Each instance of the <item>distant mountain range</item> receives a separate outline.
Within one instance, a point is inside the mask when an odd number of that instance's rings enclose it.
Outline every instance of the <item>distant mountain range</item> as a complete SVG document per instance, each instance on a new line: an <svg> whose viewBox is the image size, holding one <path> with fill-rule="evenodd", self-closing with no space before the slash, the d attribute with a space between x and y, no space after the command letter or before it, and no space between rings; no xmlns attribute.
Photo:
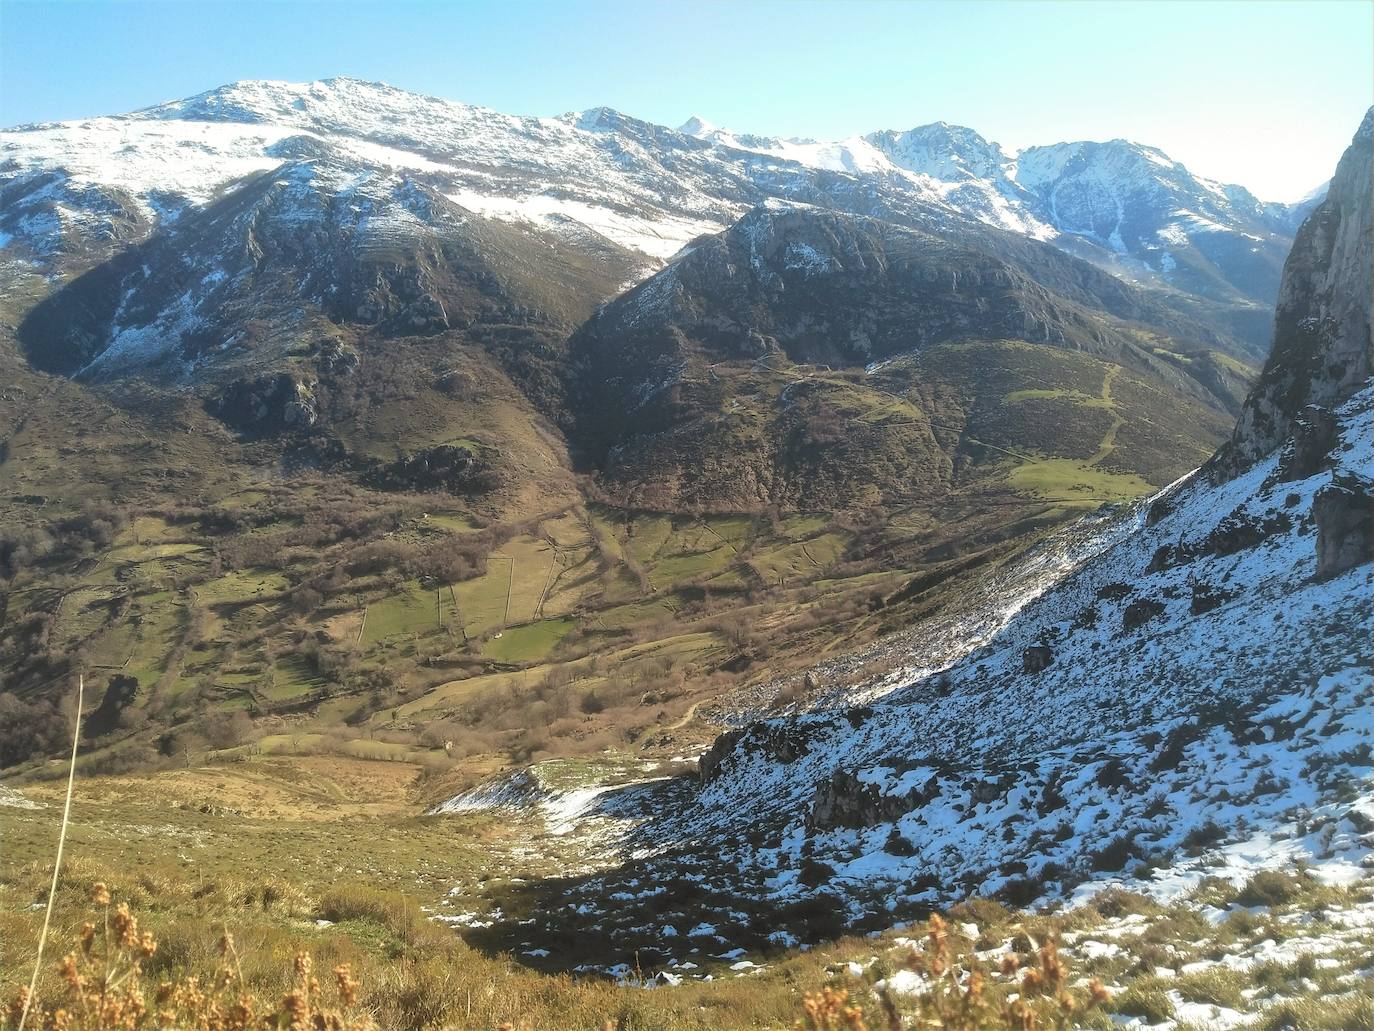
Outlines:
<svg viewBox="0 0 1374 1031"><path fill-rule="evenodd" d="M606 245L623 249L626 281L638 279L699 235L720 230L766 198L796 201L868 215L951 223L963 218L1044 240L1140 284L1199 297L1229 309L1269 308L1293 231L1310 205L1263 204L1242 187L1203 180L1155 149L1121 140L1031 147L1014 159L970 129L938 123L903 132L883 131L832 144L736 135L694 119L675 131L603 107L556 118L516 117L344 77L307 84L247 81L129 114L23 127L0 134L0 217L9 258L21 253L50 273L78 254L98 255L137 241L219 197L235 182L298 162L312 166L319 189L354 196L369 220L423 218L387 185L408 182L468 211L575 242L592 234ZM1252 342L1263 338L1263 315L1246 330Z"/></svg>
<svg viewBox="0 0 1374 1031"><path fill-rule="evenodd" d="M313 83L243 82L127 115L21 127L0 134L0 297L30 366L94 384L136 378L198 395L209 412L240 437L271 440L378 482L468 490L530 481L514 418L546 448L545 419L562 430L573 466L596 473L612 499L669 508L846 507L942 492L995 462L1061 460L1050 489L1104 501L1169 480L1210 453L1232 419L1267 341L1279 270L1302 208L1262 204L1241 188L1203 181L1155 150L1123 142L1034 147L1014 160L971 130L942 124L827 144L736 136L695 119L677 131L602 108L556 118L521 118L346 78ZM356 385L382 377L424 403L397 410L387 439L375 438ZM404 469L445 469L416 483L376 462L399 451ZM468 382L500 416L450 389ZM1166 397L1177 417L1161 428L1152 414ZM832 428L857 418L865 431L837 437ZM1125 369L1114 397L1104 369ZM550 453L534 466L569 463Z"/></svg>

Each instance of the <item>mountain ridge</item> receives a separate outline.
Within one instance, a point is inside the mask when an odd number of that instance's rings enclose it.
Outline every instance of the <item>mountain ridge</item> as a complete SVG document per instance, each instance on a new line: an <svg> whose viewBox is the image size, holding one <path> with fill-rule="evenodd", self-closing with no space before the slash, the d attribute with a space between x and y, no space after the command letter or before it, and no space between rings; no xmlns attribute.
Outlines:
<svg viewBox="0 0 1374 1031"><path fill-rule="evenodd" d="M1136 219L1142 231L1115 249L1111 232L1078 212L1057 222L1054 210L1013 177L1020 166L971 129L939 123L903 131L881 131L840 143L799 144L762 137L735 136L719 130L689 135L602 107L552 118L520 117L342 76L308 84L249 79L117 116L23 126L0 133L0 152L12 167L55 170L70 165L76 182L102 183L90 161L101 160L108 170L130 169L122 181L153 219L158 217L148 173L138 173L127 150L161 163L169 154L184 164L195 148L228 153L246 170L271 167L267 150L298 130L338 135L362 159L370 158L418 173L457 173L464 198L480 212L522 222L569 216L660 261L701 232L722 228L765 196L790 196L817 172L853 176L936 211L954 213L1047 240L1129 278L1228 304L1268 304L1277 285L1276 250L1286 250L1286 243L1255 231L1258 219L1283 237L1283 217L1265 215L1245 190L1231 198L1182 171L1170 188L1171 205L1151 207ZM217 159L188 182L174 171L165 186L195 200L233 178L234 166ZM213 134L159 144L147 123L222 126ZM84 129L87 146L105 136L124 145L82 156L61 138ZM1122 195L1129 201L1150 184L1137 169ZM570 168L607 186L599 190L565 181ZM1235 273L1227 270L1254 246L1261 256ZM543 172L546 190L534 191L527 175ZM899 158L892 162L875 140ZM1226 237L1222 254L1213 237ZM256 133L226 127L257 126Z"/></svg>
<svg viewBox="0 0 1374 1031"><path fill-rule="evenodd" d="M574 432L587 464L605 476L641 464L628 495L650 503L645 476L676 484L653 504L724 507L868 505L936 483L935 468L989 458L916 431L908 405L1004 450L1003 427L1020 425L1036 449L1012 453L1037 466L1059 488L1103 502L1177 476L1184 455L1211 448L1248 372L1264 307L1140 285L1043 238L990 222L979 198L1029 196L976 177L987 168L951 158L939 190L924 173L844 171L695 138L601 107L552 119L520 118L346 78L305 84L248 81L123 116L0 135L0 223L14 296L40 298L18 320L17 338L34 366L95 384L133 375L202 394L209 411L244 433L370 467L339 441L357 415L320 402L362 362L405 361L419 337L494 357L542 417ZM632 393L665 377L645 367L656 347L631 344L634 327L614 316L687 270L698 270L693 301L731 324L776 337L789 319L868 335L876 311L862 314L864 291L877 290L888 310L879 348L806 345L783 355L794 368L760 369L736 346L723 366L679 390L684 408L628 406L600 388L643 372ZM863 366L959 338L982 339L1010 371L1001 398L969 380L956 349L867 378ZM826 258L799 279L791 257L772 268L740 240L787 218L816 237L795 246ZM947 125L893 136L889 148L910 158L988 144L971 131ZM873 447L850 449L837 473L832 422L866 412ZM1183 414L1165 435L1178 454L1169 461L1143 430L1160 398L1175 397ZM1119 398L1103 397L1105 375L1082 356L1133 367ZM427 397L446 373L427 356L412 388ZM836 364L840 381L788 386L814 364ZM707 323L675 312L657 330L689 329L699 344ZM984 289L1017 295L1011 308L978 295ZM625 338L609 346L583 346L609 329ZM958 275L940 271L936 255L957 256ZM1020 343L1054 346L1080 355L1019 350ZM616 430L629 410L636 421L627 436ZM980 413L971 428L959 413L971 405ZM715 468L708 485L687 470ZM723 411L714 398L739 390Z"/></svg>

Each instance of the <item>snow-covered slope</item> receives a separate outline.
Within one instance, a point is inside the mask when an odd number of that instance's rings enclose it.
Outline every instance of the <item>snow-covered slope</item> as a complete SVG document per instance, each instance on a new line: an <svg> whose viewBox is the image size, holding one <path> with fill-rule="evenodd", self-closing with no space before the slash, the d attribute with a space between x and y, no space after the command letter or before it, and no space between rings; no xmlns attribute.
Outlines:
<svg viewBox="0 0 1374 1031"><path fill-rule="evenodd" d="M1123 518L1137 530L1022 609L986 644L946 670L890 693L867 713L818 713L780 725L797 759L780 763L757 728L721 757L702 799L703 810L719 814L793 802L793 818L774 849L752 859L776 866L776 886L797 888L803 849L836 868L830 886L888 880L907 885L929 870L944 871L946 883L911 893L933 899L951 891L990 892L1023 875L1053 890L1102 870L1119 871L1142 859L1165 859L1211 823L1220 841L1330 806L1330 823L1352 809L1374 816L1374 797L1336 798L1370 775L1368 749L1374 742L1370 633L1374 628L1374 567L1366 562L1328 581L1316 580L1318 530L1310 514L1316 493L1335 479L1374 476L1374 390L1365 390L1343 409L1335 470L1282 483L1276 455L1222 486L1191 482L1156 500L1153 511L1173 510L1147 527L1147 504ZM1049 667L1036 673L1027 669L1038 649L1047 648ZM895 855L886 845L896 835L910 843L911 856ZM1353 816L1344 843L1352 847L1363 822ZM1107 860L1095 854L1115 844L1121 853Z"/></svg>
<svg viewBox="0 0 1374 1031"><path fill-rule="evenodd" d="M0 232L47 272L60 252L101 254L122 242L141 238L189 207L208 203L244 176L279 166L288 156L302 157L323 143L357 172L404 174L477 213L543 228L582 227L661 262L699 234L718 230L767 197L782 197L867 213L895 210L935 217L970 217L993 226L1055 242L1134 277L1170 284L1189 247L1217 266L1210 274L1174 284L1210 296L1269 304L1277 279L1230 269L1248 254L1282 254L1287 245L1282 207L1260 206L1244 190L1200 181L1156 151L1127 144L1077 144L1035 149L1016 162L971 130L939 123L903 132L879 132L838 142L783 140L733 134L694 119L676 131L603 108L552 118L518 117L353 79L337 78L305 84L248 80L122 116L18 127L0 134ZM1247 241L1238 252L1204 245L1217 234Z"/></svg>
<svg viewBox="0 0 1374 1031"><path fill-rule="evenodd" d="M1221 184L1196 176L1155 148L1118 140L1103 143L1072 143L1028 148L1017 157L1015 181L1035 198L1034 206L1062 233L1110 250L1125 269L1146 268L1186 290L1219 296L1228 290L1245 297L1271 296L1294 228L1289 208L1262 204L1242 187Z"/></svg>
<svg viewBox="0 0 1374 1031"><path fill-rule="evenodd" d="M1361 360L1364 379L1322 378L1321 409L1305 407L1313 392L1289 388L1267 401L1289 436L1237 468L1220 461L1124 511L1076 525L1013 562L981 592L905 636L905 664L877 681L821 695L808 711L753 722L722 735L700 761L700 784L679 782L602 795L586 815L623 820L620 865L570 886L539 915L551 925L586 913L589 928L625 945L665 924L702 921L717 941L760 946L826 933L816 914L840 912L850 924L871 928L972 895L1001 894L1018 902L1067 897L1121 880L1161 895L1175 894L1211 873L1238 881L1254 870L1302 860L1328 881L1352 880L1374 865L1374 390L1368 292L1374 273L1367 214L1372 174L1367 117L1326 198L1302 230L1329 245L1296 248L1285 269L1285 297L1319 283L1306 304L1319 329L1275 352L1262 384L1281 366L1325 376L1328 363ZM692 885L681 905L664 904L659 886L671 880Z"/></svg>
<svg viewBox="0 0 1374 1031"><path fill-rule="evenodd" d="M948 205L991 225L1051 241L1134 279L1165 283L1209 297L1271 298L1292 231L1311 205L1262 204L1242 187L1220 184L1196 175L1155 148L1121 140L1099 143L1077 142L1030 148L1014 158L969 128L939 122L902 132L886 130L837 142L774 139L730 133L694 117L682 130L713 143L797 161L810 166L898 178L929 202Z"/></svg>

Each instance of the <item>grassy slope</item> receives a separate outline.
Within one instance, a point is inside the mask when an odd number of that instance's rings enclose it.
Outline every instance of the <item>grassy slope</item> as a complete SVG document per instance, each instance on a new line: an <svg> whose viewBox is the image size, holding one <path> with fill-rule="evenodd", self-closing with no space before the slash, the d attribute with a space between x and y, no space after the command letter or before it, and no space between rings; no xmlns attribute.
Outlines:
<svg viewBox="0 0 1374 1031"><path fill-rule="evenodd" d="M234 933L247 984L272 999L284 992L291 954L300 947L314 950L319 970L348 961L362 980L363 1002L389 1028L421 1026L485 1027L523 1019L536 1027L596 1028L608 1019L638 1028L786 1028L798 1016L802 993L827 985L848 989L854 1001L877 1013L873 984L906 966L912 940L894 931L872 938L842 938L806 953L751 955L761 968L730 969L736 958L706 960L716 979L649 991L540 973L530 967L585 960L586 948L571 956L492 955L464 944L458 932L425 919L425 908L460 913L469 902L453 885L497 887L505 876L550 876L578 860L575 843L537 835L527 820L474 815L420 816L421 800L431 790L414 764L299 755L172 771L153 777L105 777L79 780L54 928L56 954L67 948L86 912L85 895L96 880L108 881L118 901L129 900L161 944L151 969L157 979L211 971L219 959L215 944L225 926ZM1022 951L1021 936L1061 938L1074 978L1100 977L1113 993L1103 1013L1087 1015L1086 1026L1106 1028L1133 1016L1203 1025L1234 1010L1266 1030L1290 1027L1327 1031L1366 1026L1372 1012L1367 969L1374 942L1367 915L1374 907L1374 885L1366 879L1347 888L1325 887L1298 870L1262 874L1240 889L1213 881L1169 906L1115 890L1078 909L1025 913L975 899L950 912L952 943L960 950ZM7 999L24 980L41 916L31 904L46 892L45 874L56 832L59 788L31 786L25 791L44 808L0 807L6 849L0 861L0 994Z"/></svg>
<svg viewBox="0 0 1374 1031"><path fill-rule="evenodd" d="M1209 455L1235 418L1223 402L1177 376L1145 351L1126 368L1077 351L1016 340L950 342L880 363L869 371L794 364L778 354L756 362L718 362L699 368L689 363L675 399L662 403L658 423L621 443L602 475L605 486L622 503L653 508L783 506L835 509L918 504L966 487L991 468L1000 470L1004 487L1017 497L1056 498L1079 505L1123 500L1168 482Z"/></svg>

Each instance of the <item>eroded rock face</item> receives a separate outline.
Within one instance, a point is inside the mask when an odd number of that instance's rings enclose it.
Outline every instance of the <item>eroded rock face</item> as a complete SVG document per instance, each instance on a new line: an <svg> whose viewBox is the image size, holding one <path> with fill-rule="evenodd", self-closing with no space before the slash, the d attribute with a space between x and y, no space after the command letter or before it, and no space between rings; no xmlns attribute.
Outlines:
<svg viewBox="0 0 1374 1031"><path fill-rule="evenodd" d="M715 779L725 758L732 753L745 732L741 729L732 729L719 735L708 750L698 758L698 769L701 781L706 784Z"/></svg>
<svg viewBox="0 0 1374 1031"><path fill-rule="evenodd" d="M1374 483L1351 476L1337 479L1319 491L1313 501L1313 516L1318 527L1316 579L1321 580L1329 579L1366 562L1374 560Z"/></svg>
<svg viewBox="0 0 1374 1031"><path fill-rule="evenodd" d="M901 795L884 795L875 784L862 782L855 774L837 770L830 778L817 784L814 793L808 823L812 830L827 830L840 827L861 828L896 819L916 806L938 794L940 785L934 776L922 787Z"/></svg>
<svg viewBox="0 0 1374 1031"><path fill-rule="evenodd" d="M698 770L703 783L709 783L719 775L724 761L738 750L762 753L772 760L784 764L792 763L807 753L810 747L810 734L807 728L783 722L769 721L758 721L744 728L728 730L718 736L710 748L698 759ZM853 718L861 719L856 710Z"/></svg>
<svg viewBox="0 0 1374 1031"><path fill-rule="evenodd" d="M1297 481L1314 475L1327 465L1329 452L1337 439L1337 422L1330 410L1317 405L1308 405L1294 422L1292 440L1281 455L1277 474L1279 482Z"/></svg>
<svg viewBox="0 0 1374 1031"><path fill-rule="evenodd" d="M448 315L429 274L417 265L395 265L370 269L370 279L362 285L353 315L361 323L380 326L392 333L426 335L441 332L450 328Z"/></svg>
<svg viewBox="0 0 1374 1031"><path fill-rule="evenodd" d="M1327 196L1300 229L1285 267L1277 305L1273 349L1259 380L1244 407L1229 447L1219 456L1213 467L1224 476L1273 451L1294 433L1303 410L1311 404L1333 409L1357 392L1374 371L1374 201L1370 174L1374 163L1374 108L1370 109L1338 167Z"/></svg>
<svg viewBox="0 0 1374 1031"><path fill-rule="evenodd" d="M311 346L311 354L315 357L321 371L338 376L352 375L360 365L360 356L356 350L343 344L337 340L325 339Z"/></svg>

